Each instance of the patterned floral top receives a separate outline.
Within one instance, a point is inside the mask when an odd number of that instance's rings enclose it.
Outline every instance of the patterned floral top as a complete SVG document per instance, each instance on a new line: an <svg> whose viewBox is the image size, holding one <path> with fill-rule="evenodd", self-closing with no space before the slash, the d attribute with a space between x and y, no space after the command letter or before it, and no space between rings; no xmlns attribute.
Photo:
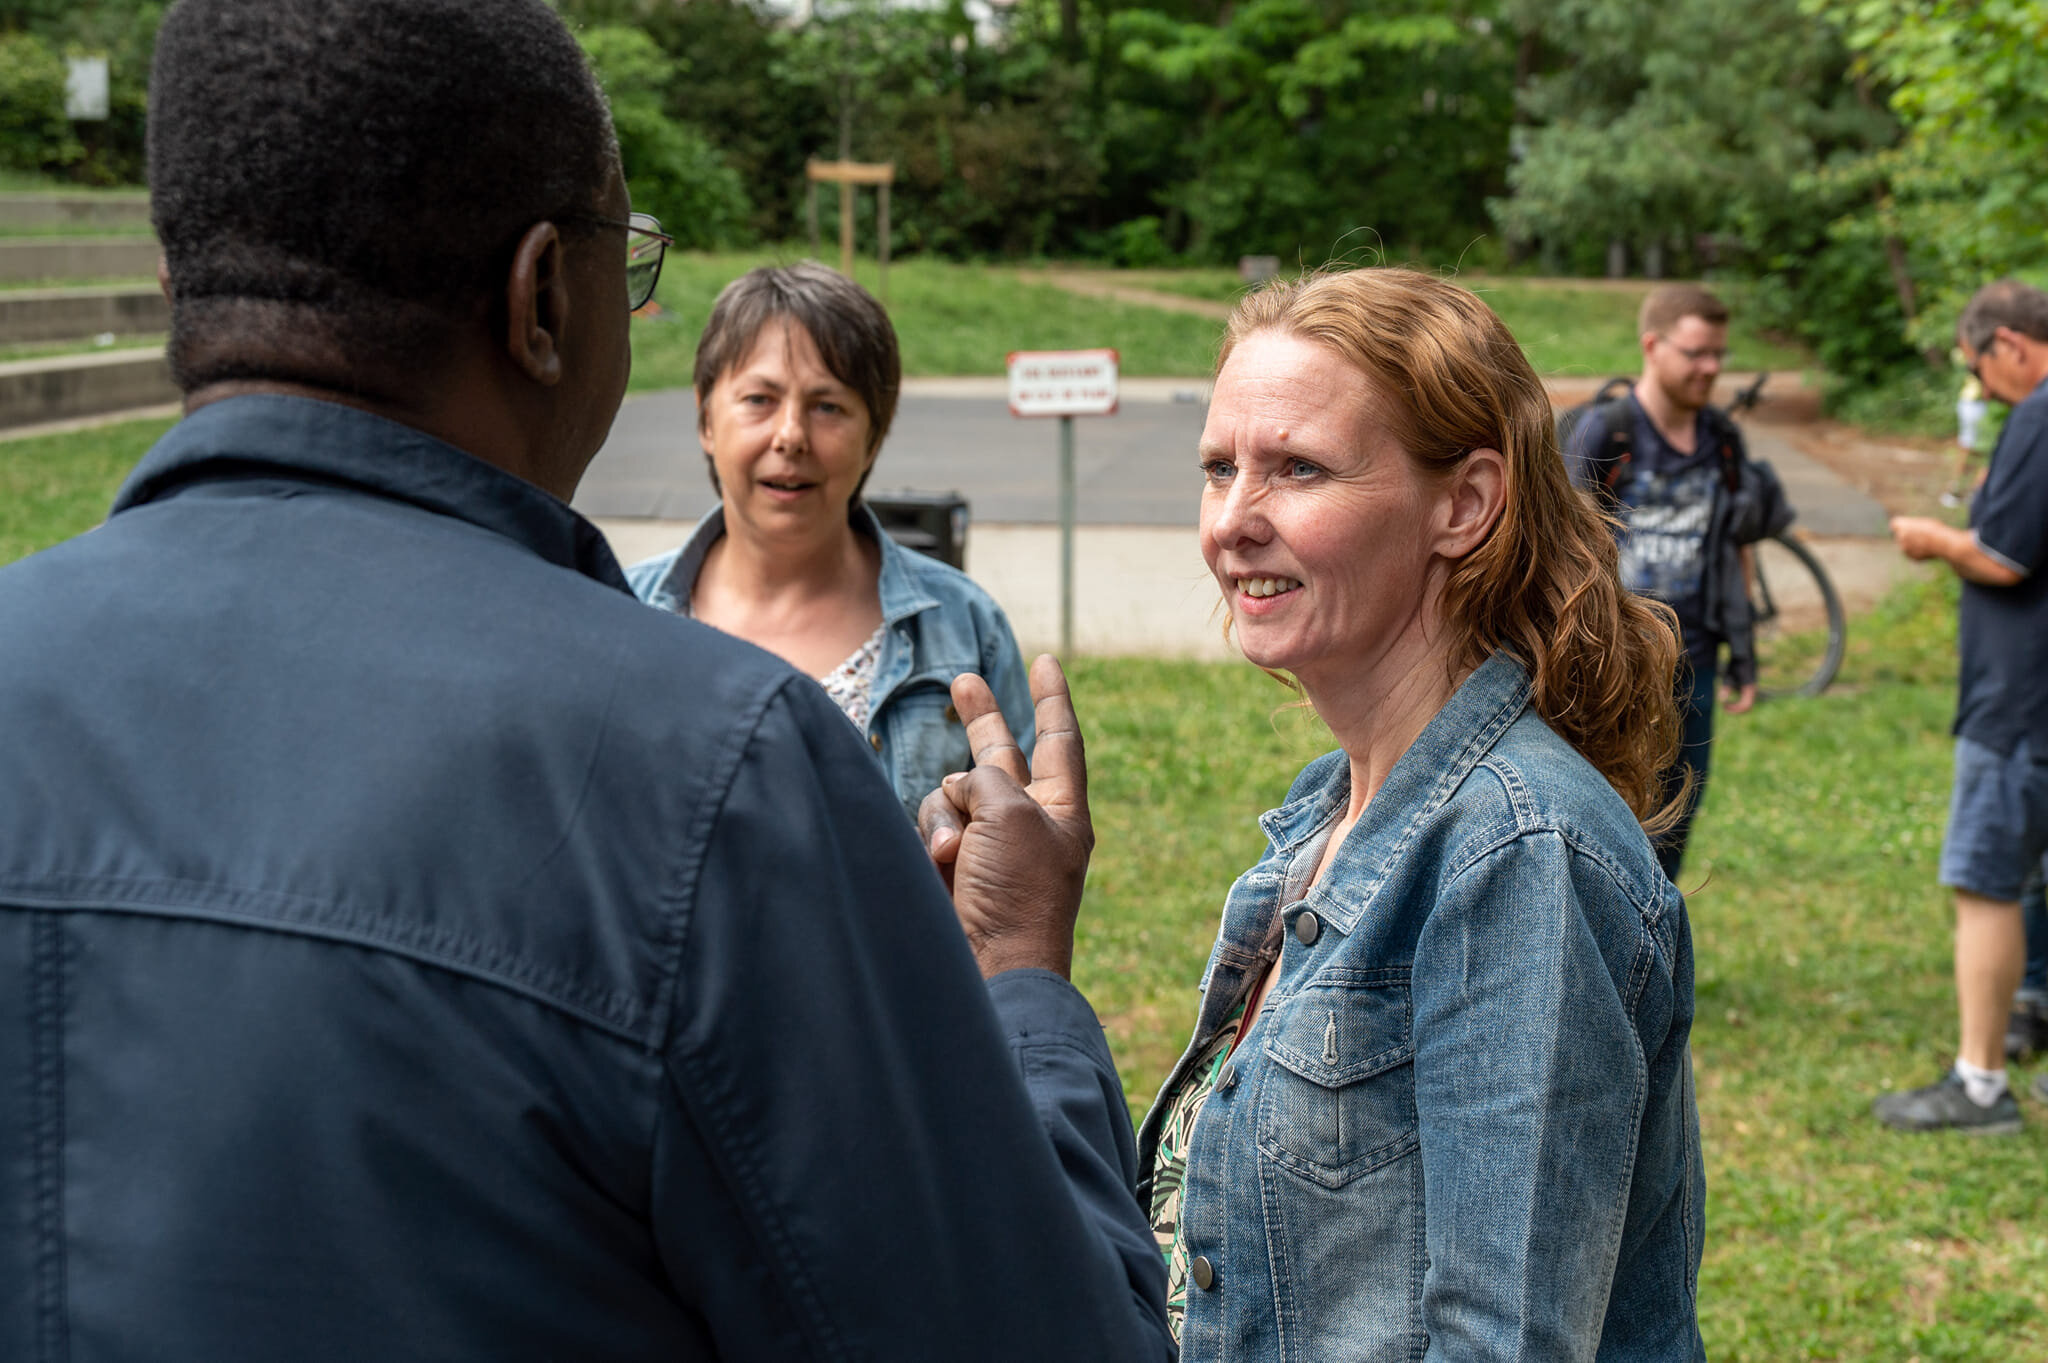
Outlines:
<svg viewBox="0 0 2048 1363"><path fill-rule="evenodd" d="M1180 1341L1186 1309L1189 1263L1181 1226L1181 1205L1190 1136L1200 1111L1215 1088L1224 1064L1233 1050L1243 1024L1249 998L1224 1023L1191 1070L1167 1112L1156 1147L1150 1218L1157 1243L1168 1264L1168 1320L1175 1342Z"/></svg>
<svg viewBox="0 0 2048 1363"><path fill-rule="evenodd" d="M864 643L829 673L818 679L832 700L860 732L865 734L871 714L873 685L888 624L885 620Z"/></svg>

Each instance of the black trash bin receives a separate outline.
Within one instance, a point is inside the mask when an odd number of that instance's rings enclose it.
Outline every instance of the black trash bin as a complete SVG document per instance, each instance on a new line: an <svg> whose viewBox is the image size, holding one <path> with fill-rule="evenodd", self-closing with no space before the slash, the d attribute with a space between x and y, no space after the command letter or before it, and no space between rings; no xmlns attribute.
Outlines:
<svg viewBox="0 0 2048 1363"><path fill-rule="evenodd" d="M864 499L893 541L963 570L969 517L968 501L957 492L931 493L912 491L900 491L867 495Z"/></svg>

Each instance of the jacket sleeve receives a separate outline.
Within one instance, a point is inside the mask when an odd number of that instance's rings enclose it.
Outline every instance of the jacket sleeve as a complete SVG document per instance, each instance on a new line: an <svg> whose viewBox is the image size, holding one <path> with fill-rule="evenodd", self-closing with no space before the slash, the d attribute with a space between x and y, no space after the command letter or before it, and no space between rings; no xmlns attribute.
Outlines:
<svg viewBox="0 0 2048 1363"><path fill-rule="evenodd" d="M1647 1084L1647 1059L1618 983L1650 964L1639 957L1609 961L1574 889L1572 854L1557 833L1524 834L1489 853L1448 885L1417 942L1411 978L1418 1134L1423 1164L1426 1270L1422 1289L1428 1360L1493 1359L1592 1360L1598 1347L1626 1215Z"/></svg>
<svg viewBox="0 0 2048 1363"><path fill-rule="evenodd" d="M1036 971L981 980L942 887L869 754L817 687L783 685L737 748L729 789L697 838L701 862L683 896L672 1018L660 1057L650 1187L656 1250L721 1357L921 1360L1168 1359L1173 1353L1164 1318L1164 1267L1133 1193L1133 1147L1124 1097L1100 1027L1085 1000L1062 978Z"/></svg>

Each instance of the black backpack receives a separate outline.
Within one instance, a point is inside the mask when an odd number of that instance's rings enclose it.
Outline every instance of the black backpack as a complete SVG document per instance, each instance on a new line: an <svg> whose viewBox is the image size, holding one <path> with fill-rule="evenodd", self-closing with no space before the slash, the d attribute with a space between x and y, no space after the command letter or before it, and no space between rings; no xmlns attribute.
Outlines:
<svg viewBox="0 0 2048 1363"><path fill-rule="evenodd" d="M1634 431L1633 415L1626 398L1635 380L1619 376L1606 381L1591 399L1563 410L1555 419L1560 456L1564 456L1578 427L1590 418L1601 422L1603 433L1589 460L1589 470L1603 508L1613 514L1620 506L1631 475ZM1707 407L1709 436L1718 442L1721 473L1725 487L1732 493L1738 487L1744 450L1743 440L1731 417L1719 407Z"/></svg>

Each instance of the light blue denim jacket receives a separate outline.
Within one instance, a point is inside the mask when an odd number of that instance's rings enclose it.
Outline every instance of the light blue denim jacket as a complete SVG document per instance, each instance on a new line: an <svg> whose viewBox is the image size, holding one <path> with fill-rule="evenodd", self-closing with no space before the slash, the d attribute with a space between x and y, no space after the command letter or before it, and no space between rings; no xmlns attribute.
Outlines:
<svg viewBox="0 0 2048 1363"><path fill-rule="evenodd" d="M1189 1256L1209 1260L1210 1287L1189 1284L1182 1359L1332 1363L1342 1359L1701 1360L1695 1291L1703 1227L1704 1183L1688 1046L1694 987L1687 911L1630 812L1601 775L1534 713L1524 669L1498 654L1469 677L1394 768L1313 889L1302 892L1348 799L1349 763L1336 751L1306 767L1282 807L1261 817L1269 850L1230 890L1190 1049L1161 1092L1166 1099L1279 950L1282 972L1257 1021L1229 1062L1192 1130L1181 1216ZM1140 1128L1141 1195L1146 1201L1164 1101Z"/></svg>
<svg viewBox="0 0 2048 1363"><path fill-rule="evenodd" d="M880 544L879 596L886 632L877 665L867 737L905 811L914 823L919 802L949 774L972 766L967 735L951 702L949 688L954 677L974 671L987 680L1015 739L1028 757L1035 741L1034 712L1023 662L1003 610L971 578L941 561L899 546L884 532L871 510L859 505L853 513L855 528ZM625 573L634 593L646 603L683 615L708 550L725 532L722 509L714 509L699 522L689 539L677 550L636 564Z"/></svg>

